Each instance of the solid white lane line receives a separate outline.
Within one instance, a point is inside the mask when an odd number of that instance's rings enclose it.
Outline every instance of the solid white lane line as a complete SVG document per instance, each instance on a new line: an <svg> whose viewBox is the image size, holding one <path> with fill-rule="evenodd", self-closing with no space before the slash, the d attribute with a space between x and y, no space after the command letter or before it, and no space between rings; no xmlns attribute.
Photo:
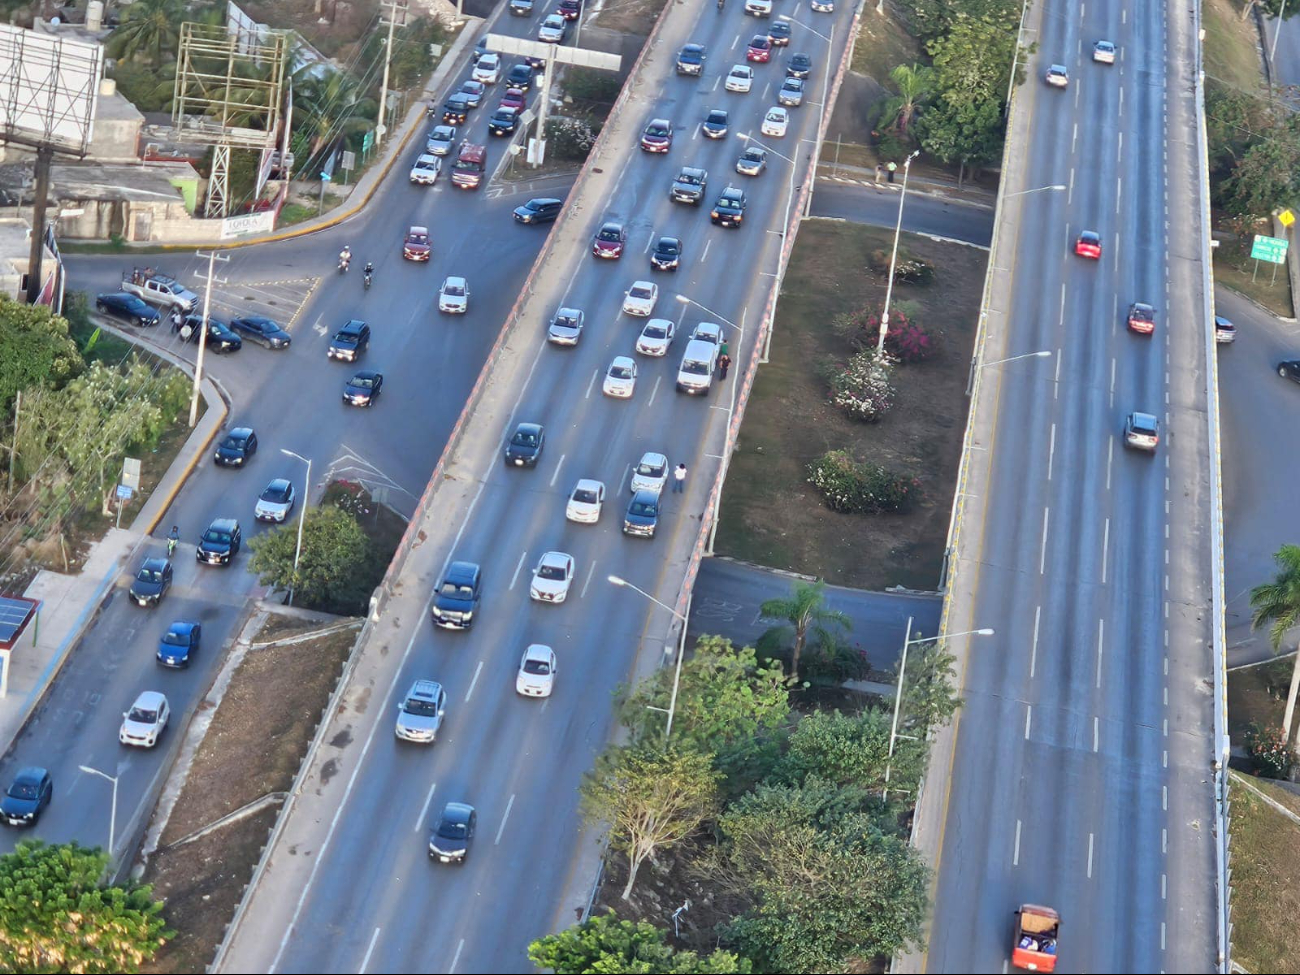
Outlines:
<svg viewBox="0 0 1300 975"><path fill-rule="evenodd" d="M381 930L381 928L377 926L374 931L367 950L359 968L359 972L364 973L367 968Z"/></svg>
<svg viewBox="0 0 1300 975"><path fill-rule="evenodd" d="M1090 832L1088 840L1087 873L1087 878L1091 880L1092 874L1093 857L1094 847L1094 834Z"/></svg>
<svg viewBox="0 0 1300 975"><path fill-rule="evenodd" d="M1116 214L1119 215L1121 211L1122 180L1122 177L1117 177L1116 204Z"/></svg>
<svg viewBox="0 0 1300 975"><path fill-rule="evenodd" d="M594 560L590 566L587 579L582 588L580 595L581 597L585 598L588 588L593 577L596 564Z"/></svg>
<svg viewBox="0 0 1300 975"><path fill-rule="evenodd" d="M1045 569L1045 558L1048 533L1050 508L1045 505L1044 512L1041 546L1040 547L1040 575L1044 573Z"/></svg>
<svg viewBox="0 0 1300 975"><path fill-rule="evenodd" d="M1035 675L1036 663L1036 651L1038 643L1041 609L1041 605L1036 607L1031 647L1030 678L1033 679Z"/></svg>
<svg viewBox="0 0 1300 975"><path fill-rule="evenodd" d="M1024 734L1025 740L1029 740L1030 736L1031 726L1032 705L1026 705L1026 714Z"/></svg>
<svg viewBox="0 0 1300 975"><path fill-rule="evenodd" d="M1099 690L1101 686L1102 667L1104 652L1104 618L1099 621L1097 653L1097 663L1095 685Z"/></svg>
<svg viewBox="0 0 1300 975"><path fill-rule="evenodd" d="M1073 126L1073 130L1071 144L1071 151L1073 152L1077 143L1078 125L1076 121Z"/></svg>
<svg viewBox="0 0 1300 975"><path fill-rule="evenodd" d="M1072 166L1069 176L1067 198L1067 205L1072 204L1072 199L1075 177L1075 171ZM1067 232L1067 237L1070 236Z"/></svg>
<svg viewBox="0 0 1300 975"><path fill-rule="evenodd" d="M436 790L436 781L430 787L415 826L415 832L420 832L424 829L427 822L427 815Z"/></svg>
<svg viewBox="0 0 1300 975"><path fill-rule="evenodd" d="M563 464L568 454L561 454L559 461L557 462L555 470L548 485L553 488L556 484Z"/></svg>
<svg viewBox="0 0 1300 975"><path fill-rule="evenodd" d="M1106 484L1106 488L1109 492L1111 485L1111 480L1113 461L1113 455L1114 437L1108 439L1108 452L1107 461Z"/></svg>
<svg viewBox="0 0 1300 975"><path fill-rule="evenodd" d="M1162 873L1161 880L1161 894L1162 900L1167 900L1167 874Z"/></svg>
<svg viewBox="0 0 1300 975"><path fill-rule="evenodd" d="M448 970L449 975L455 971L465 943L463 938L460 940L451 964Z"/></svg>
<svg viewBox="0 0 1300 975"><path fill-rule="evenodd" d="M1095 754L1099 749L1099 716L1094 716L1093 741L1093 750Z"/></svg>
<svg viewBox="0 0 1300 975"><path fill-rule="evenodd" d="M1013 866L1018 866L1021 832L1022 825L1021 820L1017 819L1016 823L1013 856Z"/></svg>
<svg viewBox="0 0 1300 975"><path fill-rule="evenodd" d="M1061 361L1061 351L1058 347L1056 351L1055 360L1054 383L1054 400L1059 397L1059 388Z"/></svg>
<svg viewBox="0 0 1300 975"><path fill-rule="evenodd" d="M699 263L706 261L711 243L711 238L708 240L706 240L706 244L701 256L699 260Z"/></svg>
<svg viewBox="0 0 1300 975"><path fill-rule="evenodd" d="M500 841L514 802L517 795L512 794L508 802L507 808L503 817L493 845L499 845Z"/></svg>
<svg viewBox="0 0 1300 975"><path fill-rule="evenodd" d="M1168 789L1167 785L1162 785L1162 810L1167 812L1168 806Z"/></svg>
<svg viewBox="0 0 1300 975"><path fill-rule="evenodd" d="M1108 546L1109 532L1109 518L1107 517L1104 524L1103 547L1101 580L1104 585L1107 580Z"/></svg>
<svg viewBox="0 0 1300 975"><path fill-rule="evenodd" d="M1066 289L1064 281L1061 286L1059 320L1061 325L1065 326L1065 311Z"/></svg>
<svg viewBox="0 0 1300 975"><path fill-rule="evenodd" d="M584 398L589 399L591 398L597 380L601 378L602 370L596 368L593 372L587 388L585 394Z"/></svg>
<svg viewBox="0 0 1300 975"><path fill-rule="evenodd" d="M657 376L654 383L647 405L647 410L653 404L663 378L662 376Z"/></svg>
<svg viewBox="0 0 1300 975"><path fill-rule="evenodd" d="M526 550L520 553L521 555L511 579L509 587L512 591L517 581L519 574L524 564L527 554Z"/></svg>
<svg viewBox="0 0 1300 975"><path fill-rule="evenodd" d="M477 666L464 700L468 703L471 697L483 667L483 660L480 660Z"/></svg>
<svg viewBox="0 0 1300 975"><path fill-rule="evenodd" d="M1162 828L1162 854L1167 854L1167 828Z"/></svg>
<svg viewBox="0 0 1300 975"><path fill-rule="evenodd" d="M1054 421L1050 427L1049 442L1049 458L1047 472L1047 480L1050 482L1052 478L1055 442L1056 426Z"/></svg>
<svg viewBox="0 0 1300 975"><path fill-rule="evenodd" d="M1112 409L1114 405L1114 398L1116 383L1117 360L1112 356L1111 363L1111 371L1109 395Z"/></svg>

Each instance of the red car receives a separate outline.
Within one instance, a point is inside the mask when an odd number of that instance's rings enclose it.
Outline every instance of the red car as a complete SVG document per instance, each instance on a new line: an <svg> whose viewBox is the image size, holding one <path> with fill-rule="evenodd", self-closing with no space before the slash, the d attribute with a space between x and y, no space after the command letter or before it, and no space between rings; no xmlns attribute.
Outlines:
<svg viewBox="0 0 1300 975"><path fill-rule="evenodd" d="M746 57L749 62L766 63L770 60L772 41L768 35L754 35L747 48Z"/></svg>
<svg viewBox="0 0 1300 975"><path fill-rule="evenodd" d="M659 118L650 121L643 131L640 143L641 150L656 153L667 153L671 147L673 131L671 122L665 119Z"/></svg>
<svg viewBox="0 0 1300 975"><path fill-rule="evenodd" d="M1100 259L1102 251L1101 237L1094 231L1083 231L1080 235L1075 246L1076 255L1096 260Z"/></svg>
<svg viewBox="0 0 1300 975"><path fill-rule="evenodd" d="M405 239L403 247L403 257L408 260L426 262L430 260L431 248L428 229L422 226L411 226Z"/></svg>
<svg viewBox="0 0 1300 975"><path fill-rule="evenodd" d="M1149 335L1155 331L1155 311L1153 307L1146 303L1136 302L1130 306L1127 321L1127 325L1130 330L1140 334Z"/></svg>
<svg viewBox="0 0 1300 975"><path fill-rule="evenodd" d="M522 112L526 106L526 93L521 89L512 87L507 89L500 102L498 109L513 109L518 112Z"/></svg>
<svg viewBox="0 0 1300 975"><path fill-rule="evenodd" d="M561 0L556 10L565 20L570 21L577 20L580 15L582 7L582 0Z"/></svg>
<svg viewBox="0 0 1300 975"><path fill-rule="evenodd" d="M624 250L626 239L626 229L620 222L610 221L603 224L593 240L592 252L594 256L599 258L614 259L620 258Z"/></svg>

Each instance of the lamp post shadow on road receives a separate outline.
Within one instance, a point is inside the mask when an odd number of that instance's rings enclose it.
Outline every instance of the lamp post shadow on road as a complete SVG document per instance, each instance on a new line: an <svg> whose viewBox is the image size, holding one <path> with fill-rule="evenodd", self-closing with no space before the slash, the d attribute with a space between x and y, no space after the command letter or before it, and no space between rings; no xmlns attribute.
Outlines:
<svg viewBox="0 0 1300 975"><path fill-rule="evenodd" d="M682 614L647 592L619 576L611 574L606 577L608 582L618 587L631 589L673 615L681 623L680 636L676 648L675 668L669 706L667 710L667 720L664 735L666 741L670 738L675 712L675 706L679 686L682 663L684 657L686 636L691 599L688 595L686 614ZM665 710L651 707L652 710Z"/></svg>
<svg viewBox="0 0 1300 975"><path fill-rule="evenodd" d="M79 765L79 769L85 773L100 777L110 782L112 787L108 848L110 864L114 855L117 804L118 796L118 786L119 780L117 776L113 776L87 765Z"/></svg>

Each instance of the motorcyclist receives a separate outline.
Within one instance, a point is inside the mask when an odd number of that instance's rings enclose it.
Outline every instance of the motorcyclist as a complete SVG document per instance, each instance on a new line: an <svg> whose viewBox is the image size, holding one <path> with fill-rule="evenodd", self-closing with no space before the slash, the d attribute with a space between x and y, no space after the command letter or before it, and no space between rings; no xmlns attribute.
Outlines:
<svg viewBox="0 0 1300 975"><path fill-rule="evenodd" d="M364 270L365 287L369 287L374 270L373 262L367 262Z"/></svg>
<svg viewBox="0 0 1300 975"><path fill-rule="evenodd" d="M172 556L179 541L179 534L178 527L173 525L167 537L167 545L168 557Z"/></svg>
<svg viewBox="0 0 1300 975"><path fill-rule="evenodd" d="M339 266L341 270L346 271L350 265L351 255L350 245L345 245L339 256Z"/></svg>

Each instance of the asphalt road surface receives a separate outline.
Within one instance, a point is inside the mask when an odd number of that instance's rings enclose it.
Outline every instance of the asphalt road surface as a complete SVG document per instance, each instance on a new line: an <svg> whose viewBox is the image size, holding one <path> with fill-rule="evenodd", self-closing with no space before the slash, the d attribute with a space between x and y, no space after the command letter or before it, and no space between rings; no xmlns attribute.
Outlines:
<svg viewBox="0 0 1300 975"><path fill-rule="evenodd" d="M761 603L772 598L788 598L797 579L780 572L727 559L710 558L703 561L693 590L688 634L690 641L701 635L724 636L741 645L753 645L771 627L781 622L761 615ZM876 592L827 585L824 608L845 613L851 625L842 638L865 653L874 671L894 668L907 633L907 618L913 617L912 637L937 633L942 599L936 594Z"/></svg>
<svg viewBox="0 0 1300 975"><path fill-rule="evenodd" d="M1228 289L1217 290L1217 310L1237 325L1237 341L1222 348L1218 360L1222 410L1222 436L1225 519L1225 582L1228 667L1269 659L1273 655L1267 628L1251 632L1249 592L1256 584L1271 581L1277 570L1273 556L1281 544L1300 540L1300 512L1294 502L1294 487L1300 479L1300 387L1276 374L1279 361L1300 359L1300 325L1283 322Z"/></svg>
<svg viewBox="0 0 1300 975"><path fill-rule="evenodd" d="M921 193L908 192L903 209L903 231L940 237L988 248L991 238L994 212L989 208L972 205L959 199L949 200ZM812 203L812 216L843 219L855 222L890 228L895 226L898 214L899 192L851 183L839 183L822 178L817 184Z"/></svg>
<svg viewBox="0 0 1300 975"><path fill-rule="evenodd" d="M713 476L738 369L708 396L691 398L672 388L687 333L703 320L725 323L734 361L745 363L777 262L781 227L797 183L784 156L798 155L802 173L817 118L815 104L794 109L788 135L762 140L773 150L766 173L753 179L733 173L746 134L755 136L793 51L813 56L812 101L819 99L823 72L839 60L803 24L843 39L852 12L847 6L828 16L793 7L794 41L758 69L751 94L726 93L720 83L756 29L737 4L676 7L622 115L608 124L612 154L599 160L524 313L536 331L516 330L440 486L423 545L415 551L376 630L366 677L356 686L357 705L336 716L321 754L322 774L310 776L222 970L290 972L381 971L529 972L528 941L572 922L591 881L574 860L580 844L577 785L611 730L611 690L634 675L635 660L661 658L670 621L636 593L606 583L614 572L664 600L674 600ZM640 279L655 279L661 292L655 314L676 320L680 336L664 359L637 356L640 376L630 402L602 398L599 381L614 355L630 355L643 320L619 314L625 288ZM686 494L666 493L657 534L652 541L621 536L631 465L649 449L689 468ZM470 632L433 631L428 622L428 594L449 557L482 564L485 595ZM437 678L448 692L447 728L433 747L406 747L393 739L394 709L414 678ZM464 866L440 865L426 856L427 832L444 802L468 801L478 809L478 836ZM559 665L555 695L544 702L517 698L513 685L520 653L532 641L554 646ZM568 552L578 571L565 605L539 605L528 598L530 570L548 549ZM516 421L544 422L548 445L536 470L503 469L499 447ZM576 525L564 521L565 498L581 476L604 481L608 497L599 525ZM731 230L710 225L709 206L728 182L743 187L750 199L743 227ZM575 349L545 345L547 319L562 305L585 311L585 333ZM670 202L669 185L682 164L709 170L706 200L700 208ZM590 237L607 218L628 223L628 248L620 261L592 259ZM682 237L686 259L677 273L652 274L646 253L660 233ZM674 76L672 59L682 43L698 38L710 46L708 68L700 79ZM636 146L643 124L660 115L675 123L676 139L667 155L644 154ZM712 107L729 108L732 128L725 140L702 139L698 125ZM677 302L679 294L715 311Z"/></svg>
<svg viewBox="0 0 1300 975"><path fill-rule="evenodd" d="M304 295L308 297L292 326L293 344L287 351L269 351L246 340L238 353L205 356L205 367L232 399L228 427L252 425L261 447L246 469L221 469L203 461L184 487L158 530L132 558L107 603L72 654L45 701L3 760L0 779L5 784L18 768L36 764L51 769L55 799L31 834L51 842L75 841L109 846L110 784L78 770L84 764L119 778L115 852L123 853L150 810L159 780L192 707L200 698L257 582L244 571L246 551L231 568L199 567L193 554L199 537L215 517L236 517L248 539L264 529L252 519L257 496L272 478L289 477L302 493L306 465L279 452L284 447L312 460L313 497L334 477L363 481L394 508L409 516L547 231L515 224L510 213L527 195L458 191L444 173L433 188L413 186L405 176L424 142L417 136L368 206L338 227L306 237L236 250L218 267L213 316L237 307L289 321ZM78 256L68 257L71 290L114 291L133 262L171 273L200 295L208 261L191 256ZM359 366L384 373L384 393L370 410L347 407L340 398L354 367L326 359L328 341L340 324L355 316L371 323L372 347ZM173 712L171 727L153 752L129 750L116 741L122 714L145 689L166 693ZM174 587L158 609L143 610L128 603L126 589L144 556L165 554L164 537L172 523L181 530ZM187 671L166 671L154 662L158 640L176 619L200 620L205 630L198 661ZM467 276L471 292L470 311L462 317L438 314L435 293L446 274ZM430 227L434 256L427 265L403 261L400 244L412 222ZM163 326L147 330L144 339L195 355ZM346 242L354 250L352 271L338 275L336 256ZM481 135L489 106L470 114L469 131ZM360 271L368 259L377 265L373 285L365 292ZM0 831L0 850L9 850L25 834ZM522 19L502 18L502 29L522 33L529 29ZM489 142L489 168L499 159L501 139Z"/></svg>
<svg viewBox="0 0 1300 975"><path fill-rule="evenodd" d="M976 437L990 473L966 501L967 546L955 577L951 632L993 627L994 636L972 637L951 766L932 770L930 787L947 775L948 798L937 792L943 824L927 971L1004 972L1009 964L1015 908L1026 902L1053 906L1062 915L1059 970L1090 972L1211 972L1217 948L1212 760L1209 462L1205 415L1207 361L1198 170L1194 156L1194 35L1186 7L1105 2L1081 6L1049 2L1027 27L1038 27L1019 107L1029 121L1007 178L1006 221L994 260L1010 287L995 300L984 392L993 426ZM1163 437L1154 455L1125 448L1120 432L1133 409L1157 414ZM1127 331L1126 311L1133 300L1154 304L1160 325L1149 338ZM1072 253L1081 230L1100 232L1105 251L1097 262ZM1090 46L1098 37L1114 40L1122 53L1114 66L1092 63ZM1052 62L1069 68L1068 88L1048 88L1042 77ZM991 363L1038 350L1050 350L1053 358Z"/></svg>

